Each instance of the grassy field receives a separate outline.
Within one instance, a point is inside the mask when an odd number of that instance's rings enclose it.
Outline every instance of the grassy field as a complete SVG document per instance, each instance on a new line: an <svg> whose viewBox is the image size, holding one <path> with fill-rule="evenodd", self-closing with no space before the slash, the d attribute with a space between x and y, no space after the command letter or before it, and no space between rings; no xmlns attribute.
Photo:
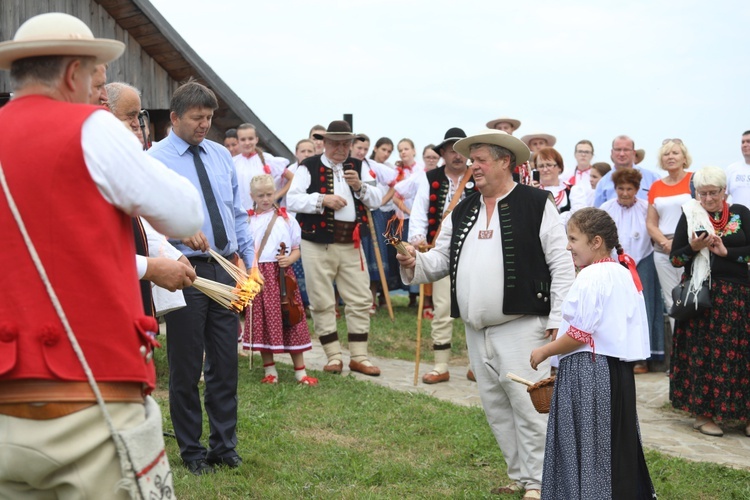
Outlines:
<svg viewBox="0 0 750 500"><path fill-rule="evenodd" d="M280 383L276 386L261 385L262 369L256 356L256 368L250 370L246 361L240 363L238 449L245 462L238 470L221 469L214 475L194 477L182 465L174 438L166 438L169 457L173 467L177 498L198 500L248 498L259 499L334 498L338 499L449 498L492 498L489 489L507 482L503 458L480 409L461 407L426 396L394 391L346 376L334 376L317 372L310 373L323 381L318 387L297 387L290 367L279 363ZM730 469L713 464L696 464L647 450L646 456L659 498L665 499L750 499L750 472ZM398 306L398 320L392 324L384 308L373 319L372 351L377 355L412 359L415 342L413 309L407 309L404 302ZM162 348L157 356L159 387L156 396L162 406L165 430L171 432L166 396L167 373L164 352ZM454 344L454 356L459 363L466 354L461 334ZM425 322L423 353L429 354L429 322ZM204 442L209 433L204 417Z"/></svg>

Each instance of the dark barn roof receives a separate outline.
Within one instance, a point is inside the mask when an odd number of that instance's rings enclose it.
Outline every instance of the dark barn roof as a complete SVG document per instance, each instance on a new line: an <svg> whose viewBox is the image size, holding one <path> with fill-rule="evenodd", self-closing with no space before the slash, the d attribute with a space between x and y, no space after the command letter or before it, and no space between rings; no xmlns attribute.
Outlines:
<svg viewBox="0 0 750 500"><path fill-rule="evenodd" d="M276 155L293 159L292 152L206 63L174 29L148 0L35 0L31 2L23 0L2 0L3 12L0 29L3 40L11 39L20 24L34 15L46 12L65 12L83 20L97 37L115 38L124 42L127 46L125 54L109 66L108 81L123 81L133 84L143 91L143 104L151 113L155 123L166 122L171 95L180 82L192 77L205 84L215 92L219 101L219 107L215 113L210 138L222 142L224 130L246 122L255 124L262 148ZM7 72L0 72L0 93L10 92L10 84ZM163 134L157 131L157 140Z"/></svg>

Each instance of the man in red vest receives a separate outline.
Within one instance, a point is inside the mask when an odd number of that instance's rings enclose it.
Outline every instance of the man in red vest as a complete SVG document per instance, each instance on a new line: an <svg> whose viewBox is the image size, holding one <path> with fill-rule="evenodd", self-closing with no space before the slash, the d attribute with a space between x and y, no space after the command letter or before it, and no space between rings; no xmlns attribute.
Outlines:
<svg viewBox="0 0 750 500"><path fill-rule="evenodd" d="M83 498L130 498L126 490L136 478L119 460L126 455L110 436L112 432L139 427L147 421L161 422L158 407L149 396L156 382L153 359L155 320L144 315L138 290L131 216L142 216L162 232L176 236L195 234L203 219L199 194L188 182L145 155L136 140L115 117L100 107L88 105L95 66L118 58L126 47L119 41L94 38L86 24L68 14L50 13L32 17L19 28L13 40L0 43L0 69L9 70L15 97L0 110L0 165L4 190L0 198L0 226L3 230L4 271L0 275L0 464L0 498L17 498L21 491L28 496L67 496ZM157 481L171 489L171 475L163 455L151 465L165 474ZM106 419L93 394L93 378L107 410ZM40 138L37 124L43 118L47 131Z"/></svg>

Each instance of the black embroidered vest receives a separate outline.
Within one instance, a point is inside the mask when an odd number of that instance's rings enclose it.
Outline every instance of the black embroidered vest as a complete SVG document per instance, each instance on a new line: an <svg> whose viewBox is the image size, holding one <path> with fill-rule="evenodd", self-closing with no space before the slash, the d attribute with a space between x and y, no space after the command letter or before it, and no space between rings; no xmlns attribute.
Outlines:
<svg viewBox="0 0 750 500"><path fill-rule="evenodd" d="M329 244L334 243L334 211L328 208L324 208L324 212L311 214L303 213L297 213L296 218L300 226L302 239L319 243ZM334 194L334 173L332 169L325 166L321 160L321 155L316 155L300 162L299 168L306 168L310 174L310 184L307 189L307 193ZM355 204L355 222L367 225L369 211L361 201L355 197L352 189L352 194ZM350 157L343 162L344 169L354 168L362 179L362 162L357 159ZM362 236L369 235L369 230L360 231Z"/></svg>
<svg viewBox="0 0 750 500"><path fill-rule="evenodd" d="M531 315L548 316L550 311L550 296L551 276L542 247L539 234L546 203L552 197L549 192L523 185L517 185L508 196L498 202L497 208L500 227L500 234L497 240L498 252L503 252L504 286L503 313L507 315ZM481 205L481 194L477 192L461 201L452 212L453 231L450 248L451 302L451 317L460 318L456 292L456 274L460 263L461 246L476 222ZM476 262L467 262L462 265L483 265Z"/></svg>
<svg viewBox="0 0 750 500"><path fill-rule="evenodd" d="M438 228L442 220L442 212L446 207L446 202L450 203L448 196L450 184L449 180L445 172L445 165L425 173L429 184L429 205L427 217L428 226L426 239L429 244L432 244ZM464 196L467 197L477 190L471 177L464 188Z"/></svg>

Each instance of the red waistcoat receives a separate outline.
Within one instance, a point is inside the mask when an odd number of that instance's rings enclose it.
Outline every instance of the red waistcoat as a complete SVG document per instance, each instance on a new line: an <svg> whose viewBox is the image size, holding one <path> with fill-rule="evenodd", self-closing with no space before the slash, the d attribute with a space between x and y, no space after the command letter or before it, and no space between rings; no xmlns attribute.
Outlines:
<svg viewBox="0 0 750 500"><path fill-rule="evenodd" d="M134 258L135 250L130 217L105 200L92 179L84 161L81 139L82 124L98 107L61 102L40 96L28 96L13 100L0 109L0 158L12 195L73 331L98 381L142 382L153 388L156 376L150 354L154 342L148 331L155 331L156 321L143 315ZM0 224L3 246L0 257L0 380L22 379L87 380L54 309L10 211L4 194L0 191Z"/></svg>

